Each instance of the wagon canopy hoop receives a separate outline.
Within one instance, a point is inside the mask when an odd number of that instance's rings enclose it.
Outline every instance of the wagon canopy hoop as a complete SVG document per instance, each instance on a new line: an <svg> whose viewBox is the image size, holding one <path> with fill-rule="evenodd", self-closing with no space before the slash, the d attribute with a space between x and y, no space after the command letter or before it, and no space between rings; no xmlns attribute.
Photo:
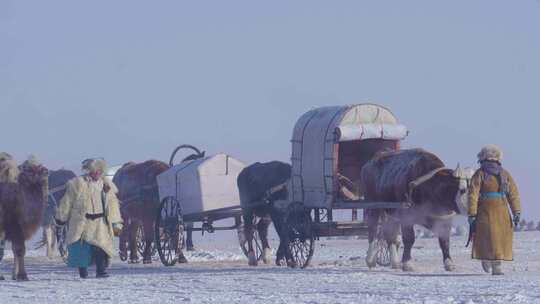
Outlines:
<svg viewBox="0 0 540 304"><path fill-rule="evenodd" d="M176 148L175 149L171 155L169 162L169 166L171 167L174 166L174 160L178 152L183 149L188 149L194 151L196 156L197 156L196 159L204 157L205 153L204 151L200 151L199 149L194 146L186 144L182 144L184 145L181 145Z"/></svg>

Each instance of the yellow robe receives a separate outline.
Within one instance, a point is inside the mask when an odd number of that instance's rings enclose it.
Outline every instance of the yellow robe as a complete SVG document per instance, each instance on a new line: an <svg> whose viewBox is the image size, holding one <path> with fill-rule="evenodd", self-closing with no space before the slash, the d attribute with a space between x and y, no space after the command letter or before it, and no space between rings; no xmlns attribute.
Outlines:
<svg viewBox="0 0 540 304"><path fill-rule="evenodd" d="M486 174L480 168L474 175L471 181L471 185L469 191L469 199L468 214L471 216L476 216L476 232L473 242L472 258L484 260L502 260L509 261L513 260L512 244L513 240L513 227L512 218L508 208L509 206L513 214L520 212L521 208L519 195L516 184L510 174L504 169L500 175L507 180L508 186L506 198L500 197L483 197L481 193L494 192L500 192L499 181L495 176Z"/></svg>

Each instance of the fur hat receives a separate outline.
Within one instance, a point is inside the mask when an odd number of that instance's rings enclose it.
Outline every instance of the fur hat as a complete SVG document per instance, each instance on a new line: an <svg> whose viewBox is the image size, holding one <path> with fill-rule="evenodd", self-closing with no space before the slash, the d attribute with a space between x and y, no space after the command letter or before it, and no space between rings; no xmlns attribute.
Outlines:
<svg viewBox="0 0 540 304"><path fill-rule="evenodd" d="M104 159L102 158L90 158L92 159L87 159L82 162L82 170L88 173L93 172L99 170L100 170L104 175L107 169L107 165Z"/></svg>
<svg viewBox="0 0 540 304"><path fill-rule="evenodd" d="M484 146L478 154L478 159L481 163L481 161L486 161L488 160L501 162L503 157L503 152L498 146L491 144Z"/></svg>

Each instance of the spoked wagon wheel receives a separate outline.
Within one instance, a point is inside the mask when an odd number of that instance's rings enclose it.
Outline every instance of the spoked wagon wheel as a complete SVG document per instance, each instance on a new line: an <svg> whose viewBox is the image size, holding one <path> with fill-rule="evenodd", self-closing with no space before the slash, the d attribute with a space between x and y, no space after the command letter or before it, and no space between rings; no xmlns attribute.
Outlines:
<svg viewBox="0 0 540 304"><path fill-rule="evenodd" d="M59 254L62 259L66 264L67 262L68 254L66 242L67 226L65 225L60 227L56 227L56 232L55 230L56 235L57 243Z"/></svg>
<svg viewBox="0 0 540 304"><path fill-rule="evenodd" d="M136 238L137 249L138 253L142 256L144 256L144 252L146 247L147 241L146 243L145 238L144 229L140 224L137 229ZM151 255L152 257L156 255L157 251L154 241L151 245Z"/></svg>
<svg viewBox="0 0 540 304"><path fill-rule="evenodd" d="M387 267L391 265L391 260L390 247L384 236L383 228L383 224L387 219L381 219L377 226L376 245L376 264L383 267ZM397 244L397 249L399 249L399 244Z"/></svg>
<svg viewBox="0 0 540 304"><path fill-rule="evenodd" d="M385 239L383 238L378 237L376 243L376 261L377 265L385 267L390 266L391 264L389 247Z"/></svg>
<svg viewBox="0 0 540 304"><path fill-rule="evenodd" d="M181 254L181 250L183 241L183 218L180 204L176 198L172 197L165 197L160 206L155 223L155 242L161 262L166 266L172 266L177 263Z"/></svg>
<svg viewBox="0 0 540 304"><path fill-rule="evenodd" d="M237 230L239 242L241 248L246 257L248 257L248 245L247 240L245 234L245 226L243 222L238 226ZM253 228L253 241L254 245L253 248L258 261L262 260L263 254L263 247L257 229ZM255 218L254 221L253 226L255 227L257 222L257 218Z"/></svg>
<svg viewBox="0 0 540 304"><path fill-rule="evenodd" d="M289 244L289 249L296 266L302 268L308 267L314 252L314 248L315 238L313 230L312 219L309 210L305 209L302 203L294 202L288 208L285 223Z"/></svg>

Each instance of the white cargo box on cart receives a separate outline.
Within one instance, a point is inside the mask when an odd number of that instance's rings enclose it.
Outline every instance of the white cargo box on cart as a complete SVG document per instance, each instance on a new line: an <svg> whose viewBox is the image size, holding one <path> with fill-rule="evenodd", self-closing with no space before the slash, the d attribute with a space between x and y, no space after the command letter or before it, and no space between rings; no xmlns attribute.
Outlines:
<svg viewBox="0 0 540 304"><path fill-rule="evenodd" d="M245 166L244 163L226 154L218 154L200 159L179 164L174 166L156 177L159 190L160 200L170 196L175 197L180 203L183 215L193 215L225 208L240 207L240 202L237 181L238 176Z"/></svg>

